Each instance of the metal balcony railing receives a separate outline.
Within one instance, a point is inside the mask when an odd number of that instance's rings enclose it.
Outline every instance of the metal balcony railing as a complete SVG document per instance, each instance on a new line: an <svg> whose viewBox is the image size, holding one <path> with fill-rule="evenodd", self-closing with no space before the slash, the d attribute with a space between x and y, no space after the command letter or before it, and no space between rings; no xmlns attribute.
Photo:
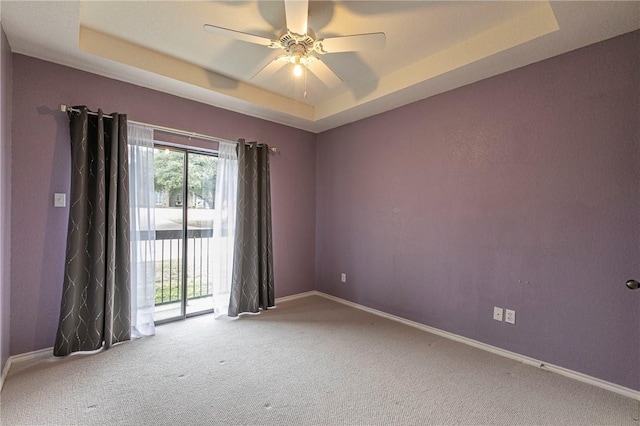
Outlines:
<svg viewBox="0 0 640 426"><path fill-rule="evenodd" d="M155 298L156 306L176 302L182 300L182 284L183 268L187 267L187 300L211 296L213 287L213 270L211 262L211 252L213 248L213 229L189 229L187 233L187 259L184 255L183 235L181 230L159 230L155 231L156 243L156 289Z"/></svg>

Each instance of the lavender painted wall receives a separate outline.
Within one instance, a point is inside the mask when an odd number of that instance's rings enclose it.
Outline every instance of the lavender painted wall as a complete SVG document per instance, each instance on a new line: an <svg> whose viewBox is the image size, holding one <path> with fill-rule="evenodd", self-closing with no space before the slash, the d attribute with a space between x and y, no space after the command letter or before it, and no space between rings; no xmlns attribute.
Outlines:
<svg viewBox="0 0 640 426"><path fill-rule="evenodd" d="M319 134L317 144L316 289L380 310L635 389L640 389L640 291L632 292L623 285L628 278L640 279L640 106L640 31L563 55L364 120ZM516 310L516 326L492 320L493 306ZM340 272L347 273L348 283L340 284Z"/></svg>
<svg viewBox="0 0 640 426"><path fill-rule="evenodd" d="M87 105L91 108L126 113L133 120L190 130L233 140L242 137L278 146L282 154L271 157L272 184L274 263L277 297L308 291L314 288L315 238L315 138L314 134L194 102L166 94L20 55L13 54L14 87L13 108L13 166L12 181L13 211L11 226L12 231L11 354L18 354L53 346L60 305L68 213L67 208L53 208L53 192L69 192L70 170L68 121L66 115L56 110L59 103Z"/></svg>
<svg viewBox="0 0 640 426"><path fill-rule="evenodd" d="M10 240L11 232L10 225L11 209L10 185L11 179L11 110L12 88L12 57L11 50L4 32L0 26L0 372L4 367L10 355Z"/></svg>

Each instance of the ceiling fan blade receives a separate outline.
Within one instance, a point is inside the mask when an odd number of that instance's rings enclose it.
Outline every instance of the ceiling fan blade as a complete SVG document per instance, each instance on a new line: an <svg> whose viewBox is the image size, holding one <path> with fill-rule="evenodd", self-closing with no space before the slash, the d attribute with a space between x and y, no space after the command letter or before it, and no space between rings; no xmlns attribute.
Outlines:
<svg viewBox="0 0 640 426"><path fill-rule="evenodd" d="M324 84L330 88L334 88L340 85L342 81L323 61L319 60L315 60L307 65L307 69L317 76Z"/></svg>
<svg viewBox="0 0 640 426"><path fill-rule="evenodd" d="M303 35L307 34L308 12L308 0L285 0L286 25L288 30L299 35Z"/></svg>
<svg viewBox="0 0 640 426"><path fill-rule="evenodd" d="M239 40L247 42L266 46L271 47L278 47L279 43L275 40L273 40L263 37L251 34L216 26L207 24L203 25L204 30L213 34L229 37ZM276 46L273 46L275 42Z"/></svg>
<svg viewBox="0 0 640 426"><path fill-rule="evenodd" d="M316 41L314 48L318 53L328 53L347 52L372 49L380 49L385 47L386 41L386 35L381 32L374 33L335 37L327 38Z"/></svg>
<svg viewBox="0 0 640 426"><path fill-rule="evenodd" d="M275 74L279 70L288 63L279 59L281 57L278 57L266 65L250 78L253 79L259 76L260 79L265 79L269 78Z"/></svg>

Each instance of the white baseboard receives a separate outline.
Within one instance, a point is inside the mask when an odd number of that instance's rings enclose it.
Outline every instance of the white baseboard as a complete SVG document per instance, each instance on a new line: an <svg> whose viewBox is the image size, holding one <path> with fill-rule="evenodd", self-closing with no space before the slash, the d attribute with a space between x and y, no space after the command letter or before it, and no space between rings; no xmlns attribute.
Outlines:
<svg viewBox="0 0 640 426"><path fill-rule="evenodd" d="M48 358L53 357L53 347L52 347L21 354L15 355L8 358L2 371L2 375L0 379L0 392L2 388L12 366L26 361L37 359L44 359Z"/></svg>
<svg viewBox="0 0 640 426"><path fill-rule="evenodd" d="M320 294L316 291L307 291L309 292L300 293L292 295L276 298L275 301L276 305L279 303L306 297L314 295L318 295Z"/></svg>
<svg viewBox="0 0 640 426"><path fill-rule="evenodd" d="M10 359L7 359L4 366L3 365L2 371L0 377L0 393L1 391L3 386L9 370L11 363Z"/></svg>
<svg viewBox="0 0 640 426"><path fill-rule="evenodd" d="M433 334L459 342L508 358L564 376L582 382L605 389L630 398L640 401L640 392L632 389L575 371L516 353L462 336L432 327L365 306L318 291L300 293L305 297L313 294L392 320Z"/></svg>
<svg viewBox="0 0 640 426"><path fill-rule="evenodd" d="M48 347L50 348L46 348L30 352L22 354L15 355L10 357L8 361L12 364L16 364L27 361L37 359L53 358L53 347Z"/></svg>

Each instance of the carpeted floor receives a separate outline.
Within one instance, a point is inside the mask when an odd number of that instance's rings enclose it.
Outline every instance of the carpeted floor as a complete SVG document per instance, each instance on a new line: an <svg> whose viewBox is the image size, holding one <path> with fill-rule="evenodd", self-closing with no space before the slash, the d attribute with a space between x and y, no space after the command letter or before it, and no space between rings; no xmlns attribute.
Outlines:
<svg viewBox="0 0 640 426"><path fill-rule="evenodd" d="M1 392L1 425L31 424L190 425L270 424L287 425L318 424L500 424L639 425L640 402L419 330L316 296L280 303L275 310L234 320L204 316L158 327L156 336L127 343L93 355L76 355L60 360L50 359L12 369Z"/></svg>

